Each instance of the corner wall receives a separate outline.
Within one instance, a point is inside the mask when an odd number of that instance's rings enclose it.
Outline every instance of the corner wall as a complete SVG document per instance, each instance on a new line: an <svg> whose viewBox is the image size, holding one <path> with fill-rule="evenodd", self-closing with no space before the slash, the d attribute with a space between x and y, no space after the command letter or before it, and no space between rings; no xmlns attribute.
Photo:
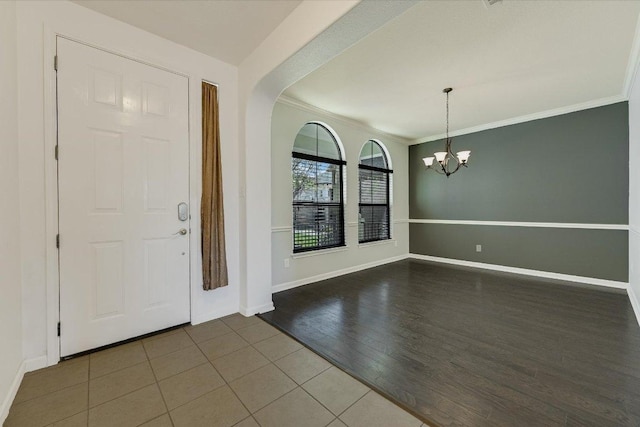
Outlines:
<svg viewBox="0 0 640 427"><path fill-rule="evenodd" d="M638 321L640 323L640 271L640 74L636 73L632 82L632 88L629 100L629 216L629 284L628 293Z"/></svg>
<svg viewBox="0 0 640 427"><path fill-rule="evenodd" d="M629 120L627 102L605 106L455 137L453 151L467 149L472 151L469 167L447 178L426 170L421 159L442 148L443 140L411 146L409 154L410 252L416 254L569 275L623 283L628 281L628 181ZM482 252L476 252L476 244L482 245Z"/></svg>
<svg viewBox="0 0 640 427"><path fill-rule="evenodd" d="M407 256L409 243L407 217L408 213L408 176L407 163L408 149L405 141L309 107L281 100L274 107L272 118L271 174L272 260L272 280L274 292L286 289L338 274L343 274L365 266L372 266L385 261L395 260ZM334 130L344 146L346 164L345 219L346 247L293 255L291 155L296 135L305 124L312 121L318 121L326 124ZM392 239L387 241L358 244L358 161L361 148L369 139L376 139L383 143L389 152L393 171L392 182ZM285 260L289 261L289 267L285 267Z"/></svg>
<svg viewBox="0 0 640 427"><path fill-rule="evenodd" d="M22 350L20 258L19 221L18 165L17 64L16 1L5 1L0 3L0 100L0 187L2 202L0 206L0 374L0 425L4 422L24 371Z"/></svg>

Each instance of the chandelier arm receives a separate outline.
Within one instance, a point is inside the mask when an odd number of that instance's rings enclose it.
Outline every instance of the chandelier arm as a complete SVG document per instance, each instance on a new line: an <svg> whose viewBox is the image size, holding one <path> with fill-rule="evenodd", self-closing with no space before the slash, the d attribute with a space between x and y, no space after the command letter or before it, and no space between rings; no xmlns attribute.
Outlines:
<svg viewBox="0 0 640 427"><path fill-rule="evenodd" d="M452 174L453 174L459 170L462 164L461 162L456 159L457 165L457 167L451 172L449 173Z"/></svg>
<svg viewBox="0 0 640 427"><path fill-rule="evenodd" d="M446 158L445 156L445 160L440 165L444 174L447 175L449 174L448 167L448 163Z"/></svg>

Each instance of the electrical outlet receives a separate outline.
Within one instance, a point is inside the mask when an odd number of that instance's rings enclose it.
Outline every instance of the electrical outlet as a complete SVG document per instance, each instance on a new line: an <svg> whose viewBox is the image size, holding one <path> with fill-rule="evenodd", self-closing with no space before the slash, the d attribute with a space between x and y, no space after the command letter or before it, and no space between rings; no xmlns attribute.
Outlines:
<svg viewBox="0 0 640 427"><path fill-rule="evenodd" d="M289 268L290 264L290 260L289 258L285 258L284 261L284 266L285 268Z"/></svg>
<svg viewBox="0 0 640 427"><path fill-rule="evenodd" d="M398 240L394 241L394 246L397 247L398 247L398 241L396 241Z"/></svg>
<svg viewBox="0 0 640 427"><path fill-rule="evenodd" d="M478 244L476 246L476 252L482 252L482 245Z"/></svg>

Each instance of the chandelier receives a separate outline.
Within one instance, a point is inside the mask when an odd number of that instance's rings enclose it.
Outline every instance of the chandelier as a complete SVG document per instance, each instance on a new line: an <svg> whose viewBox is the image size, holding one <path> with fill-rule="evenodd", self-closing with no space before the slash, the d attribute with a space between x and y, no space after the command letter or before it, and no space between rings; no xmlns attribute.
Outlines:
<svg viewBox="0 0 640 427"><path fill-rule="evenodd" d="M438 173L448 177L458 171L461 166L467 167L468 160L470 156L471 151L460 151L454 155L451 148L452 142L452 138L449 137L449 94L454 89L450 88L446 88L442 90L446 95L446 136L445 151L434 153L434 156L422 158L427 169L433 170ZM437 160L437 165L434 165L434 160ZM455 163L455 167L454 169L453 163Z"/></svg>

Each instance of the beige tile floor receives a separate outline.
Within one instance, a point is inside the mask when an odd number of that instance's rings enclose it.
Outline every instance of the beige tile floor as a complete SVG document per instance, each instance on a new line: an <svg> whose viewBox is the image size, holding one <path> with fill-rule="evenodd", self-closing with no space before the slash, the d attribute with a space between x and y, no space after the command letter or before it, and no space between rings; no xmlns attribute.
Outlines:
<svg viewBox="0 0 640 427"><path fill-rule="evenodd" d="M5 423L6 427L23 426L136 426L161 427L165 426L312 427L319 426L342 427L396 427L425 426L420 421L258 318L247 318L237 314L199 325L181 328L159 335L60 363L56 366L29 373L25 376Z"/></svg>

